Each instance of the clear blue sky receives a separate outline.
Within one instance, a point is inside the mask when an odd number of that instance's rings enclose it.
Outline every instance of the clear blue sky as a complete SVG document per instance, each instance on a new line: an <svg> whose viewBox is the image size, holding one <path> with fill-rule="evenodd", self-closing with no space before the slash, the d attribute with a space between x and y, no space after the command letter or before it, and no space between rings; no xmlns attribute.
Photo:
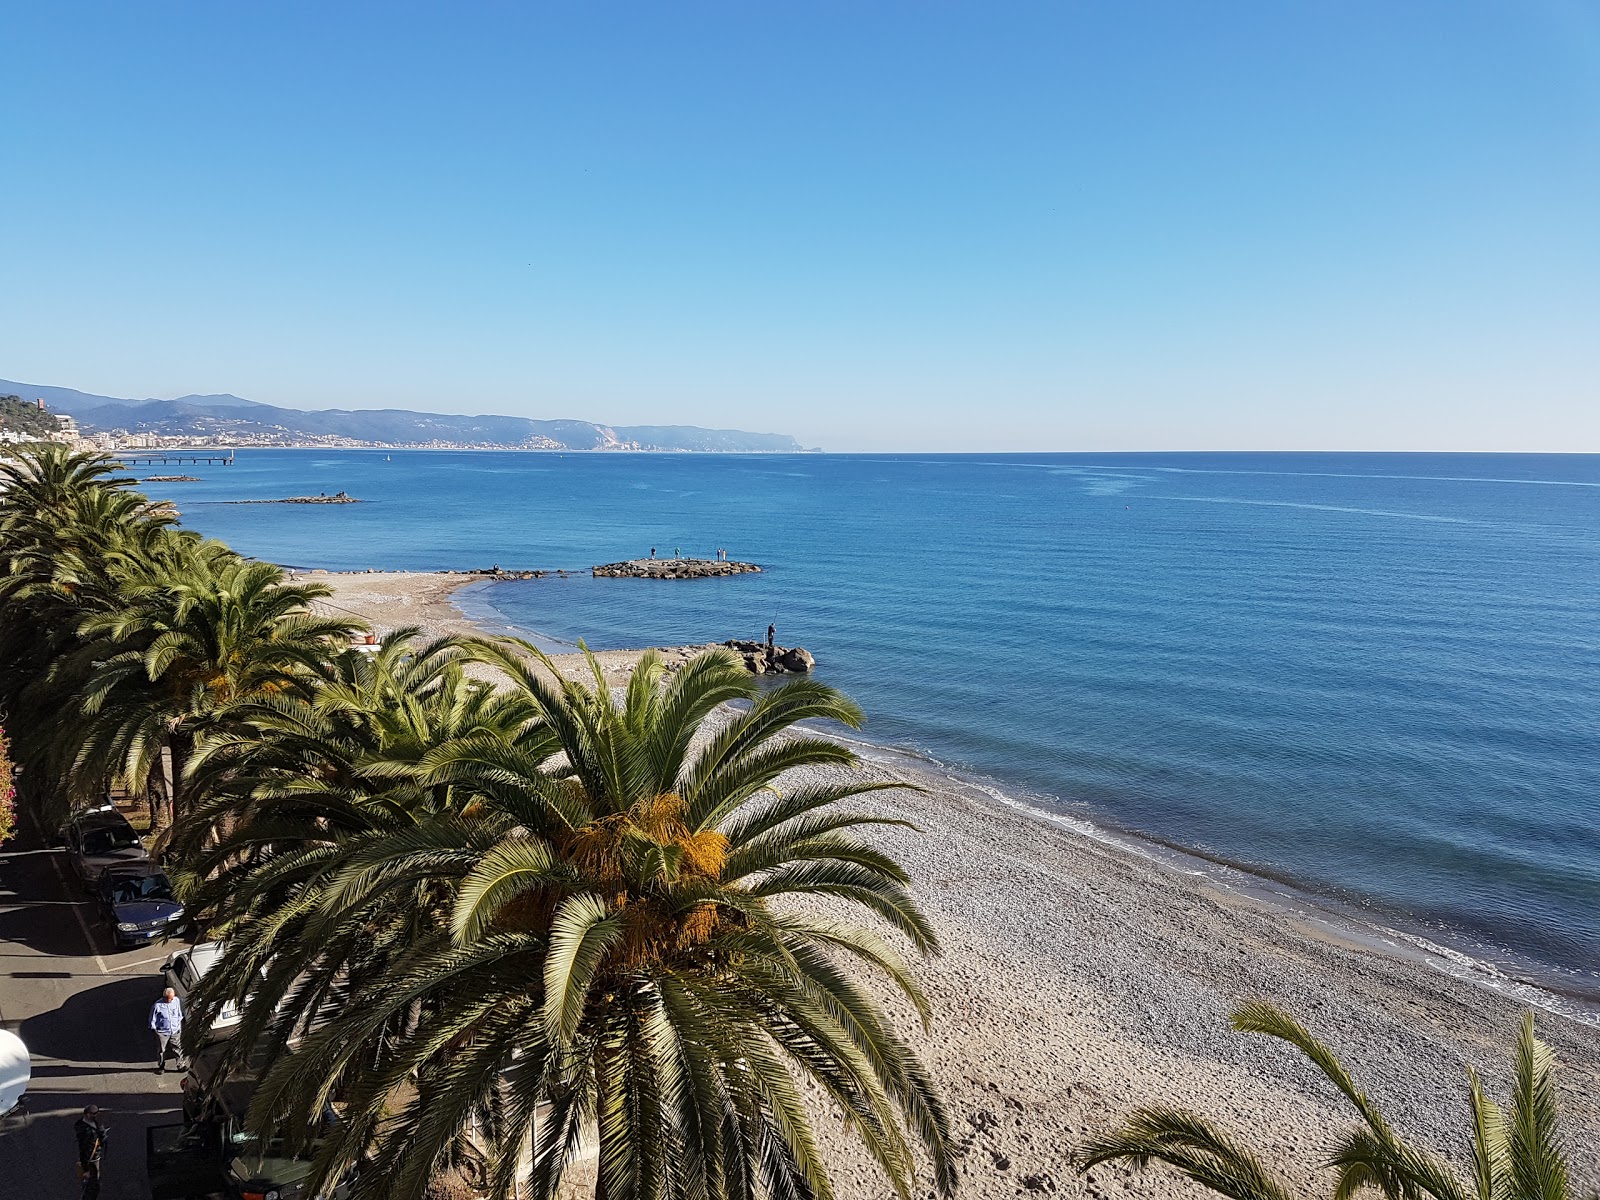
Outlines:
<svg viewBox="0 0 1600 1200"><path fill-rule="evenodd" d="M0 377L134 396L223 391L301 408L394 406L780 430L830 449L1600 449L1600 4L1541 0L1327 3L501 3L26 4L13 0L0 11Z"/></svg>

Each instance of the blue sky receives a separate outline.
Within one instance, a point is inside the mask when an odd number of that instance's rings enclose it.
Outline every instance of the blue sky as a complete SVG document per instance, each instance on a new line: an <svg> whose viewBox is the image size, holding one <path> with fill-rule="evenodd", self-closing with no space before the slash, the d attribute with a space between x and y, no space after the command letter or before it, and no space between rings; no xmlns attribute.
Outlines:
<svg viewBox="0 0 1600 1200"><path fill-rule="evenodd" d="M967 3L23 5L0 7L6 97L0 107L0 377L134 396L223 391L297 407L404 407L781 430L832 450L1431 449L1600 451L1600 7L1592 3Z"/></svg>

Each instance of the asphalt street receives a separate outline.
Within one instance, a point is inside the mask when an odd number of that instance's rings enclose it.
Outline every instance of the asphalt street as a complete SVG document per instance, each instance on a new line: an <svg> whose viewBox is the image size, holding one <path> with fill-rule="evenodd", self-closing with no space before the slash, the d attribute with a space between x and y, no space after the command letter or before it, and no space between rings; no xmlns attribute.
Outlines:
<svg viewBox="0 0 1600 1200"><path fill-rule="evenodd" d="M35 831L27 830L0 852L0 1023L23 1039L31 1054L32 1080L28 1092L30 1116L0 1131L0 1198L7 1200L75 1200L80 1194L72 1125L87 1104L97 1104L109 1129L101 1200L148 1198L144 1167L145 1126L179 1120L180 1075L170 1067L165 1075L154 1074L155 1041L148 1028L148 1013L162 986L159 967L174 946L154 945L116 952L91 900L72 877L61 853L44 848Z"/></svg>

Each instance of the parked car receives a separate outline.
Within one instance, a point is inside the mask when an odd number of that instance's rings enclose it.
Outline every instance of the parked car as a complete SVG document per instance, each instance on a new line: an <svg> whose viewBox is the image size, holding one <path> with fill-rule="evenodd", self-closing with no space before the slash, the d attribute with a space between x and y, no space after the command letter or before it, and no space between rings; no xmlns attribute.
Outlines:
<svg viewBox="0 0 1600 1200"><path fill-rule="evenodd" d="M213 941L198 944L172 955L162 967L167 987L172 987L187 1011L190 995L205 975L224 955L225 943ZM224 1004L209 1031L211 1040L229 1036L241 1021L241 1015L238 1006L231 1001Z"/></svg>
<svg viewBox="0 0 1600 1200"><path fill-rule="evenodd" d="M103 916L113 929L117 946L124 948L141 945L167 936L174 931L185 915L184 906L176 899L167 876L149 861L112 866L102 873L96 887Z"/></svg>
<svg viewBox="0 0 1600 1200"><path fill-rule="evenodd" d="M31 1079L31 1059L27 1047L18 1035L0 1028L0 1134L26 1125L28 1111L25 1092Z"/></svg>
<svg viewBox="0 0 1600 1200"><path fill-rule="evenodd" d="M314 1200L304 1186L316 1145L300 1155L289 1154L281 1138L262 1138L245 1130L244 1119L263 1065L260 1053L253 1053L247 1066L223 1073L224 1047L214 1046L197 1053L182 1083L184 1123L147 1127L146 1171L153 1200L186 1200L190 1197L215 1195L246 1200ZM351 1187L347 1177L315 1200L345 1200ZM331 1112L324 1119L338 1120Z"/></svg>
<svg viewBox="0 0 1600 1200"><path fill-rule="evenodd" d="M149 861L149 857L137 833L125 818L111 806L107 805L76 815L59 833L56 844L66 849L73 869L86 888L93 889L102 874L111 867Z"/></svg>

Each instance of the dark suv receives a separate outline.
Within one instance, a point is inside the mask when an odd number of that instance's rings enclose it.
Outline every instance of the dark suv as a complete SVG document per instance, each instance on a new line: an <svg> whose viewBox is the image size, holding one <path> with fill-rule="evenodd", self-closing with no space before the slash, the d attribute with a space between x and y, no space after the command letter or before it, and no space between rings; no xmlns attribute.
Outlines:
<svg viewBox="0 0 1600 1200"><path fill-rule="evenodd" d="M125 818L108 805L76 815L61 831L56 843L66 849L73 868L86 888L93 889L104 872L111 868L129 864L147 862L149 857L137 834Z"/></svg>

